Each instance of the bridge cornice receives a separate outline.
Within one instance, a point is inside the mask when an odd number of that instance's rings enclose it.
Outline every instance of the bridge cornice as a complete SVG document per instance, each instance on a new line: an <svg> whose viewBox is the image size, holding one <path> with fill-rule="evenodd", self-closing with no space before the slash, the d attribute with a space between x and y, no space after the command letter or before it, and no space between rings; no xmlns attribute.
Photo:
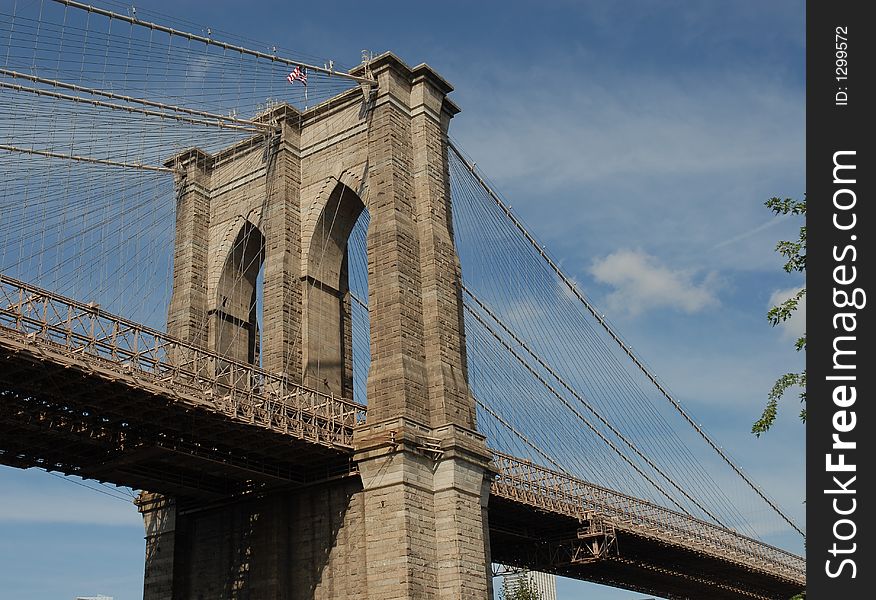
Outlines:
<svg viewBox="0 0 876 600"><path fill-rule="evenodd" d="M441 458L457 457L476 464L495 475L495 470L491 465L493 453L486 448L486 438L476 431L454 424L449 424L435 428L407 417L397 417L373 423L367 422L357 427L353 432L354 461L366 460L404 450L429 455L436 459Z"/></svg>
<svg viewBox="0 0 876 600"><path fill-rule="evenodd" d="M451 100L445 96L454 90L452 85L434 69L426 63L421 63L414 67L410 66L394 53L387 51L374 58L367 63L367 67L380 82L380 73L389 70L395 73L403 79L413 85L425 83L436 91L438 95L442 97L442 111L451 117L459 113L461 109ZM358 66L351 70L350 74L362 76L366 70L366 64ZM378 88L378 94L387 93L388 90Z"/></svg>

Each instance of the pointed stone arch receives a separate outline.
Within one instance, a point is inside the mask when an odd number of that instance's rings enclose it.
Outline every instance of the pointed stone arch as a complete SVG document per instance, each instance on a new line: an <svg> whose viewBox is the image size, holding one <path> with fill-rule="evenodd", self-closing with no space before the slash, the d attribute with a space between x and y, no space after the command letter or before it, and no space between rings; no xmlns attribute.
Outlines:
<svg viewBox="0 0 876 600"><path fill-rule="evenodd" d="M216 284L211 295L213 306L208 311L210 332L209 339L214 350L223 357L252 364L258 364L259 336L256 301L257 295L257 278L265 256L265 238L257 226L241 216L230 231L233 237L226 237L220 244L216 257L220 266L216 271Z"/></svg>
<svg viewBox="0 0 876 600"><path fill-rule="evenodd" d="M352 317L347 264L347 249L349 236L366 206L360 195L338 177L329 179L325 196L314 203L312 213L308 218L302 263L304 286L303 367L305 385L325 392L352 397ZM351 178L345 179L352 184Z"/></svg>

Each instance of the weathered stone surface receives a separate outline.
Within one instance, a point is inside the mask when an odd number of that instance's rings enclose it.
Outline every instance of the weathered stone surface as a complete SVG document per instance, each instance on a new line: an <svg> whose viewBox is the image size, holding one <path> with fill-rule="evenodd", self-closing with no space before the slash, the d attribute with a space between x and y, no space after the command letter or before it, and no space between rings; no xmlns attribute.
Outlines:
<svg viewBox="0 0 876 600"><path fill-rule="evenodd" d="M468 392L460 292L460 269L452 236L446 128L458 109L445 97L453 88L425 64L412 69L389 53L372 60L369 68L380 85L364 111L362 94L354 90L302 113L284 105L259 117L278 126L278 134L243 142L212 156L194 149L170 161L185 169L179 192L173 295L168 317L168 332L241 361L262 362L265 368L316 389L348 397L352 395L351 315L346 262L346 240L363 209L371 213L367 238L371 327L371 367L367 381L368 422L355 433L357 477L179 512L173 503L149 494L141 507L149 531L145 600L176 598L319 599L330 598L454 600L487 598L491 594L486 516L488 455L483 438L476 431L474 404ZM258 332L252 304L257 274L264 263L264 331Z"/></svg>

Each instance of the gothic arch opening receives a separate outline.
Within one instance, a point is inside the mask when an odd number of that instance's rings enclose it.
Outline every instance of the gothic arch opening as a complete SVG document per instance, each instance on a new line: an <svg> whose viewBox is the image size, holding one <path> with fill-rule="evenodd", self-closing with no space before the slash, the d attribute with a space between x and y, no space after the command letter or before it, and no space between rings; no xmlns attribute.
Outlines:
<svg viewBox="0 0 876 600"><path fill-rule="evenodd" d="M210 311L214 347L218 354L227 358L251 364L259 364L259 339L257 298L259 274L264 260L264 237L257 227L248 221L244 221L229 251L219 276L215 300L215 308Z"/></svg>
<svg viewBox="0 0 876 600"><path fill-rule="evenodd" d="M353 321L354 301L351 296L348 255L348 241L361 215L367 215L365 204L356 192L338 181L333 188L314 223L306 255L305 270L303 346L304 350L304 383L309 387L338 396L353 397Z"/></svg>
<svg viewBox="0 0 876 600"><path fill-rule="evenodd" d="M368 306L369 294L367 235L370 222L370 214L368 210L363 210L356 222L347 242L347 258L352 326L352 363L353 385L352 398L362 404L367 404L367 381L371 360L371 348L370 315Z"/></svg>

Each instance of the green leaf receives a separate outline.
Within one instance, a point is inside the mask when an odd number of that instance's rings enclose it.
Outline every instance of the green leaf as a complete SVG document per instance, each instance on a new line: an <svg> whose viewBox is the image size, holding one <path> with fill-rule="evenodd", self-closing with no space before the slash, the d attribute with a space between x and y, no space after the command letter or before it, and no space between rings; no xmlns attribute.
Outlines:
<svg viewBox="0 0 876 600"><path fill-rule="evenodd" d="M774 423L777 415L778 406L778 402L784 394L787 389L795 385L801 385L805 390L800 394L801 400L805 402L805 395L806 375L803 371L802 373L787 373L777 379L768 395L768 402L760 418L752 425L752 433L759 437L763 433L769 430Z"/></svg>
<svg viewBox="0 0 876 600"><path fill-rule="evenodd" d="M767 404L759 420L754 423L751 430L758 438L763 433L769 430L775 420L777 413L777 401L774 399L770 399Z"/></svg>
<svg viewBox="0 0 876 600"><path fill-rule="evenodd" d="M806 200L799 201L789 198L782 199L775 197L773 197L763 203L777 215L781 214L806 215Z"/></svg>
<svg viewBox="0 0 876 600"><path fill-rule="evenodd" d="M798 384L802 389L799 396L804 405L799 415L804 424L806 420L806 371L799 373L787 373L776 380L768 395L768 400L760 418L752 425L752 432L758 437L771 428L775 421L778 410L778 403L788 388ZM789 273L806 271L806 253L807 231L805 223L799 229L798 239L794 241L779 241L776 246L776 251L786 259L783 269ZM771 326L775 326L791 318L806 294L806 288L802 287L796 294L770 309L766 315ZM791 198L782 198L772 197L763 204L776 215L806 215L806 199L798 201ZM795 350L799 352L806 349L806 335L805 333L795 341Z"/></svg>
<svg viewBox="0 0 876 600"><path fill-rule="evenodd" d="M795 294L778 305L771 308L767 314L767 317L771 325L775 326L791 317L793 313L797 309L800 302L806 294L806 288L804 287Z"/></svg>
<svg viewBox="0 0 876 600"><path fill-rule="evenodd" d="M798 352L802 350L805 350L806 346L806 334L804 333L795 343L795 348Z"/></svg>

